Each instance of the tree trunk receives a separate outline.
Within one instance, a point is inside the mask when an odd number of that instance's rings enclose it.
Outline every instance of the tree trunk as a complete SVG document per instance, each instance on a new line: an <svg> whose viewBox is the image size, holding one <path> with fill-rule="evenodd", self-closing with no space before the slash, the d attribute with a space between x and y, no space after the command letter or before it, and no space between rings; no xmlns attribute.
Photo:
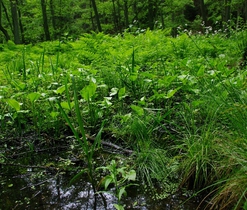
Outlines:
<svg viewBox="0 0 247 210"><path fill-rule="evenodd" d="M13 34L14 32L13 31L13 27L10 19L9 16L7 9L3 2L3 0L1 5L5 14L7 21L12 32Z"/></svg>
<svg viewBox="0 0 247 210"><path fill-rule="evenodd" d="M133 5L134 19L133 17L132 23L136 24L138 28L139 26L139 12L137 6L137 2L138 1L134 0Z"/></svg>
<svg viewBox="0 0 247 210"><path fill-rule="evenodd" d="M91 0L92 6L95 14L96 22L98 29L99 32L102 32L102 30L101 26L98 12L97 7L95 0Z"/></svg>
<svg viewBox="0 0 247 210"><path fill-rule="evenodd" d="M14 40L15 44L21 44L20 33L19 26L18 13L17 6L17 2L15 0L11 0L10 2L11 6L11 12L12 16L13 28Z"/></svg>
<svg viewBox="0 0 247 210"><path fill-rule="evenodd" d="M124 14L125 24L125 28L128 28L129 26L129 16L128 5L128 1L126 0L124 0Z"/></svg>
<svg viewBox="0 0 247 210"><path fill-rule="evenodd" d="M192 0L194 1L194 5L197 11L197 12L201 17L204 22L205 25L207 25L207 16L206 9L205 5L204 0Z"/></svg>
<svg viewBox="0 0 247 210"><path fill-rule="evenodd" d="M21 19L21 12L19 7L17 7L18 12L19 24L20 31L22 42L23 43L25 43L24 29L23 26ZM18 2L18 0L16 0L17 4L17 5L21 6L19 5L23 4L23 1L21 0L21 2Z"/></svg>
<svg viewBox="0 0 247 210"><path fill-rule="evenodd" d="M244 22L247 23L247 0L245 0L243 3L243 12Z"/></svg>
<svg viewBox="0 0 247 210"><path fill-rule="evenodd" d="M6 41L10 40L10 37L7 30L2 26L2 4L3 4L2 0L0 0L0 32L1 30L4 35L6 40Z"/></svg>
<svg viewBox="0 0 247 210"><path fill-rule="evenodd" d="M205 5L204 0L200 0L200 6L202 19L204 22L206 26L207 24L207 17Z"/></svg>
<svg viewBox="0 0 247 210"><path fill-rule="evenodd" d="M47 16L46 8L46 4L45 0L41 0L42 13L43 19L43 24L45 36L45 40L47 41L51 40L50 35L48 23Z"/></svg>
<svg viewBox="0 0 247 210"><path fill-rule="evenodd" d="M54 4L53 0L50 0L50 6L49 4L50 8L51 16L52 25L54 32L54 38L56 38L57 34L56 28L57 29L55 17L55 13Z"/></svg>
<svg viewBox="0 0 247 210"><path fill-rule="evenodd" d="M0 23L0 32L1 30L4 35L6 40L6 41L10 40L10 37L6 29L4 28L3 27Z"/></svg>
<svg viewBox="0 0 247 210"><path fill-rule="evenodd" d="M156 10L155 3L154 4L153 0L148 0L148 16L147 18L148 22L148 26L152 31L154 28L154 22L156 14Z"/></svg>
<svg viewBox="0 0 247 210"><path fill-rule="evenodd" d="M112 16L113 14L113 19L115 31L116 33L118 30L117 17L115 4L115 0L112 0L113 12Z"/></svg>
<svg viewBox="0 0 247 210"><path fill-rule="evenodd" d="M175 26L173 27L172 28L171 34L173 38L174 36L174 38L177 37L178 33L177 27ZM172 14L172 18L170 19L172 19L172 23L175 23L175 13L173 10Z"/></svg>
<svg viewBox="0 0 247 210"><path fill-rule="evenodd" d="M161 22L162 28L163 29L165 29L165 23L163 11L163 10L162 6L159 11L160 11Z"/></svg>
<svg viewBox="0 0 247 210"><path fill-rule="evenodd" d="M230 13L231 5L230 7L231 1L232 0L224 0L224 9L223 22L228 22L226 21L230 20Z"/></svg>
<svg viewBox="0 0 247 210"><path fill-rule="evenodd" d="M118 31L121 32L122 31L121 16L121 11L120 10L121 6L119 0L117 0L117 19Z"/></svg>

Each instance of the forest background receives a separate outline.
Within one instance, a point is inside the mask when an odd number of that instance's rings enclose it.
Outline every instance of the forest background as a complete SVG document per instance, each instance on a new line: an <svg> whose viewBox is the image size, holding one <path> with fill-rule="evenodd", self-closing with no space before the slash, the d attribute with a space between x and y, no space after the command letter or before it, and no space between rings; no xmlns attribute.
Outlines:
<svg viewBox="0 0 247 210"><path fill-rule="evenodd" d="M229 24L235 28L242 27L247 20L247 0L216 0L218 1L209 0L146 0L142 1L138 0L0 0L0 37L0 41L8 40L12 40L17 44L26 43L34 43L44 41L54 40L62 37L74 39L78 38L83 33L91 31L102 32L109 34L116 34L127 30L131 32L141 32L148 28L152 30L170 28L174 37L177 33L177 28L203 32L206 26L211 26L210 30L225 30Z"/></svg>

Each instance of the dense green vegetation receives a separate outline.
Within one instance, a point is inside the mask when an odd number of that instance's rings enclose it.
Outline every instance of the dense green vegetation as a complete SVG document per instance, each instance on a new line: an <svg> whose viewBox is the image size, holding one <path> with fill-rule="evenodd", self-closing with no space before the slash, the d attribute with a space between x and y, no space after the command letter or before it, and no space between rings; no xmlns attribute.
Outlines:
<svg viewBox="0 0 247 210"><path fill-rule="evenodd" d="M0 99L1 153L0 160L1 164L18 163L18 159L12 159L10 153L18 148L24 151L32 151L41 146L45 148L58 145L65 141L69 148L76 148L81 152L80 159L87 163L72 181L86 171L94 187L95 194L100 169L108 169L112 176L106 176L105 188L111 183L117 184L123 179L125 187L116 189L116 196L120 199L129 181L137 178L137 182L149 187L148 193L153 193L156 199L161 199L181 188L190 189L209 200L208 209L246 208L247 174L246 164L247 156L246 105L247 101L246 92L246 60L245 56L247 35L246 31L232 31L231 36L220 33L215 33L206 35L181 33L175 38L171 38L169 30L148 31L138 34L125 33L113 37L100 33L84 34L74 41L68 40L45 42L34 45L16 45L10 41L0 46ZM117 170L115 161L97 169L93 162L99 151L102 140L113 143L129 152L127 157L122 156L120 152L114 156L122 161ZM19 140L14 143L9 140L14 137ZM117 181L118 173L122 174L123 178ZM77 141L70 141L69 136L73 136ZM120 203L115 207L121 209ZM30 141L29 135L34 136ZM89 143L90 138L95 140ZM158 185L160 189L155 192Z"/></svg>

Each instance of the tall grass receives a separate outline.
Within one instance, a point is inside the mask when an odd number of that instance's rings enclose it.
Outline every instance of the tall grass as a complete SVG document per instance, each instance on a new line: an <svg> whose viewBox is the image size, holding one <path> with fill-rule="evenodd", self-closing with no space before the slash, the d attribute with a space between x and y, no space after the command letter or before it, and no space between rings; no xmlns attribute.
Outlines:
<svg viewBox="0 0 247 210"><path fill-rule="evenodd" d="M205 191L209 191L207 198L211 198L211 205L208 205L210 209L224 209L228 208L239 209L246 203L246 195L247 189L245 184L246 180L245 163L246 165L246 150L245 146L246 136L246 111L245 107L246 102L245 98L246 92L244 86L245 83L243 77L246 73L245 69L240 70L241 67L232 67L230 70L227 66L227 61L223 66L218 64L217 60L213 61L202 52L200 46L196 42L195 44L200 53L202 53L208 66L212 70L198 74L200 81L200 87L201 93L199 96L203 106L199 105L196 107L186 105L186 111L182 112L183 117L187 128L187 133L184 138L184 143L178 146L186 148L184 151L186 157L181 163L184 173L184 179L182 183L187 183L193 189L200 189L205 188Z"/></svg>

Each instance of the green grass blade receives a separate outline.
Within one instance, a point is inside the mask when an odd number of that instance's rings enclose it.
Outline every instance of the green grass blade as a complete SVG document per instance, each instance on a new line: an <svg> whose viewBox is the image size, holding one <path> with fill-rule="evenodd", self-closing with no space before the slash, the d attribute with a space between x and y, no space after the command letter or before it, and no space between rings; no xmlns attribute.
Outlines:
<svg viewBox="0 0 247 210"><path fill-rule="evenodd" d="M73 133L78 141L82 148L84 148L84 146L80 138L78 133L75 129L70 120L68 116L65 112L60 103L58 103L59 109L66 122L67 122Z"/></svg>
<svg viewBox="0 0 247 210"><path fill-rule="evenodd" d="M86 138L83 122L82 117L80 111L78 99L77 94L77 89L75 79L76 78L72 77L72 82L74 93L74 98L75 106L76 116L79 126L80 132L81 132L84 143L86 144L86 140L87 142Z"/></svg>

